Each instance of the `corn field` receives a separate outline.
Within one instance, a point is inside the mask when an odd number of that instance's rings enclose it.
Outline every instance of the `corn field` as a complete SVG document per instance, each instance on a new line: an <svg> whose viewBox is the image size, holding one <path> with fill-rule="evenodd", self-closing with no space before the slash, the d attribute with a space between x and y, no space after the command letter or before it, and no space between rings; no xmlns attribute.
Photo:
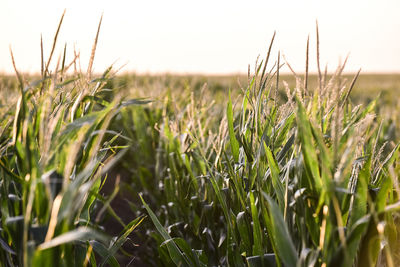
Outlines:
<svg viewBox="0 0 400 267"><path fill-rule="evenodd" d="M315 76L308 73L308 49L306 53L306 68L304 74L280 75L282 64L287 64L280 55L272 55L273 37L265 58L257 60L247 77L205 77L120 75L111 67L99 75L92 72L99 31L96 36L87 72L80 71L78 54L72 62L66 62L66 48L62 53L54 69L50 69L62 17L49 58L45 59L42 51L42 71L38 77L27 77L20 73L11 52L16 75L0 78L0 227L0 266L325 266L400 266L400 208L399 103L395 96L400 86L383 91L380 97L377 89L367 87L371 82L357 84L364 75L359 73L351 77L344 73L345 62L332 73L320 70Z"/></svg>

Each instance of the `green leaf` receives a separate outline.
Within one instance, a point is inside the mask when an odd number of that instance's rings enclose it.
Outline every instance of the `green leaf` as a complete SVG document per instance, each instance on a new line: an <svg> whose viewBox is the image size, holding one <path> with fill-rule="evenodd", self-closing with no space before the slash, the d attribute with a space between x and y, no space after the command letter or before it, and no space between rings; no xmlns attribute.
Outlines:
<svg viewBox="0 0 400 267"><path fill-rule="evenodd" d="M144 216L140 216L132 221L127 225L119 236L117 240L113 243L111 247L108 248L110 254L106 256L108 257L104 257L102 263L101 261L100 266L103 266L108 260L109 256L114 256L116 252L120 249L127 239L127 238L132 231L143 221L145 217Z"/></svg>
<svg viewBox="0 0 400 267"><path fill-rule="evenodd" d="M322 188L322 183L320 174L319 170L318 159L317 154L312 141L313 139L310 123L307 117L306 112L300 100L296 99L297 105L297 119L298 133L301 144L301 148L305 163L306 170L308 171L308 184L309 188L316 189L319 193Z"/></svg>
<svg viewBox="0 0 400 267"><path fill-rule="evenodd" d="M270 214L272 231L270 231L274 234L273 241L275 242L276 250L275 252L285 265L289 267L296 266L298 259L297 253L293 242L291 237L287 226L284 220L281 212L279 208L275 202L267 195L263 191L263 197L267 200Z"/></svg>
<svg viewBox="0 0 400 267"><path fill-rule="evenodd" d="M229 130L230 144L233 157L236 163L239 159L239 144L235 136L233 121L233 110L231 96L229 92L229 99L227 109L228 129Z"/></svg>
<svg viewBox="0 0 400 267"><path fill-rule="evenodd" d="M95 252L108 264L112 267L118 267L120 266L118 262L114 256L110 253L110 250L101 243L93 240L89 242Z"/></svg>
<svg viewBox="0 0 400 267"><path fill-rule="evenodd" d="M354 199L352 205L350 206L347 226L351 231L348 237L346 252L350 260L355 257L359 249L359 245L366 229L368 225L368 221L364 220L367 212L368 186L368 182L370 178L369 166L370 162L370 157L360 171L358 177L354 177L356 185L356 189L353 197ZM341 254L339 258L343 258L343 254Z"/></svg>
<svg viewBox="0 0 400 267"><path fill-rule="evenodd" d="M43 250L59 246L60 245L77 241L83 241L83 242L92 240L96 240L104 242L109 242L109 238L105 235L95 230L88 227L78 227L77 229L67 232L39 245L38 248L39 250Z"/></svg>
<svg viewBox="0 0 400 267"><path fill-rule="evenodd" d="M173 262L178 266L190 266L190 262L186 257L179 249L175 242L173 241L171 237L161 224L157 218L157 217L150 208L144 200L141 195L139 195L143 204L155 226L157 230L161 235L165 241L167 241L172 240L169 242L165 242L166 245L170 256Z"/></svg>
<svg viewBox="0 0 400 267"><path fill-rule="evenodd" d="M387 202L389 192L392 190L393 184L392 180L390 177L386 177L381 183L381 186L378 193L376 197L375 206L377 212L380 212L384 210Z"/></svg>
<svg viewBox="0 0 400 267"><path fill-rule="evenodd" d="M260 255L260 256L264 254L264 251L262 243L263 238L262 235L262 231L258 216L258 211L256 206L253 192L250 192L250 200L251 210L253 222L253 238L254 242L253 247L253 255Z"/></svg>
<svg viewBox="0 0 400 267"><path fill-rule="evenodd" d="M247 254L251 252L251 250L250 235L247 224L246 218L246 214L243 210L241 213L240 211L236 217L236 223L241 239L241 243L245 249Z"/></svg>
<svg viewBox="0 0 400 267"><path fill-rule="evenodd" d="M284 188L280 180L279 176L280 172L278 164L273 156L271 151L264 141L264 149L265 149L271 175L273 187L274 187L276 196L277 196L279 204L282 208L285 204L285 199L284 201L285 192Z"/></svg>

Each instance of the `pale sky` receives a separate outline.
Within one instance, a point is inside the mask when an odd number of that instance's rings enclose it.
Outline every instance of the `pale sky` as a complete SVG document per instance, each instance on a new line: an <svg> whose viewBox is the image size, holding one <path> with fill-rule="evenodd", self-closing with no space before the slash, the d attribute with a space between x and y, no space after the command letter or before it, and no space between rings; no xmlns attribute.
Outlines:
<svg viewBox="0 0 400 267"><path fill-rule="evenodd" d="M276 60L278 49L285 56L296 72L304 72L306 41L310 34L310 70L316 72L315 53L315 20L319 22L321 65L328 64L328 70L334 70L340 60L350 53L347 71L355 71L362 67L363 72L400 72L400 0L338 0L332 1L318 0L244 1L226 0L180 1L176 0L162 1L146 1L98 0L94 1L76 0L62 1L0 0L0 72L13 72L8 46L12 47L18 69L25 72L40 72L40 35L43 34L45 55L48 58L58 22L64 9L67 9L56 51L56 60L66 42L68 59L72 58L74 45L81 53L82 70L86 68L100 15L104 14L94 66L95 71L100 72L116 61L116 68L125 64L124 71L135 71L141 73L158 73L162 72L179 73L205 73L210 74L245 73L249 63L252 67L258 55L264 57L274 31L277 31L272 58Z"/></svg>

